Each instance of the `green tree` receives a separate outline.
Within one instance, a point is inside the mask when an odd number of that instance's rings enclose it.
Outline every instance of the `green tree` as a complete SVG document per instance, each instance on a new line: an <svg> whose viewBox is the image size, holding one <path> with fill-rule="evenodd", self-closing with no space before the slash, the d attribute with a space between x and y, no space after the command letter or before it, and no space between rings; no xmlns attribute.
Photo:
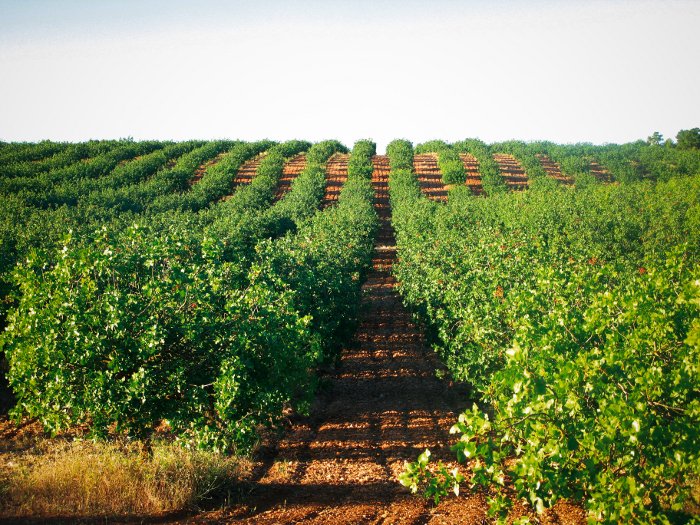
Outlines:
<svg viewBox="0 0 700 525"><path fill-rule="evenodd" d="M652 135L647 138L647 143L650 145L659 145L662 143L663 139L663 135L661 134L657 131L655 131Z"/></svg>
<svg viewBox="0 0 700 525"><path fill-rule="evenodd" d="M677 146L681 149L700 149L700 128L693 128L689 130L683 130L679 131L676 137L677 141Z"/></svg>

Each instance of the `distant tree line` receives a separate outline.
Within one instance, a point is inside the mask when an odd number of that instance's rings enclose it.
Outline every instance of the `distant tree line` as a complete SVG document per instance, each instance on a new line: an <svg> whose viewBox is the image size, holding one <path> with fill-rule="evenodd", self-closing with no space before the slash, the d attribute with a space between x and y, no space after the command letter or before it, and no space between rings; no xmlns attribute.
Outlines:
<svg viewBox="0 0 700 525"><path fill-rule="evenodd" d="M680 130L676 136L676 143L674 144L672 140L668 139L664 142L662 134L656 131L647 138L647 143L651 145L658 145L675 146L680 149L700 149L700 128L696 127L688 130Z"/></svg>

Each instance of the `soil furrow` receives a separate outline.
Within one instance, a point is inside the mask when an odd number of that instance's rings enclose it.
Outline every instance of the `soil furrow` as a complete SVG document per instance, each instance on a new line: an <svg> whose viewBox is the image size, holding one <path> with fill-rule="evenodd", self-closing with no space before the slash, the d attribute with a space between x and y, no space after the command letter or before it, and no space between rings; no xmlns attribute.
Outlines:
<svg viewBox="0 0 700 525"><path fill-rule="evenodd" d="M499 169L506 184L510 190L525 190L528 186L528 177L521 165L512 155L504 154L494 154L493 157L496 162L499 166Z"/></svg>
<svg viewBox="0 0 700 525"><path fill-rule="evenodd" d="M575 182L572 177L563 175L560 168L559 164L552 160L547 156L547 155L541 154L536 155L542 167L549 177L553 178L563 184L567 185L571 185Z"/></svg>
<svg viewBox="0 0 700 525"><path fill-rule="evenodd" d="M482 195L484 194L482 185L481 176L479 169L479 162L473 155L466 153L460 153L459 155L466 172L466 179L465 183L475 195Z"/></svg>
<svg viewBox="0 0 700 525"><path fill-rule="evenodd" d="M219 163L222 159L229 152L225 151L220 153L213 158L201 164L195 171L192 177L189 182L189 186L193 186L199 182L200 182L207 170L211 167ZM172 160L172 166L176 165L175 164L175 159Z"/></svg>
<svg viewBox="0 0 700 525"><path fill-rule="evenodd" d="M425 154L418 154L414 156L414 169L422 191L427 196L432 200L441 201L446 201L448 196L448 189L442 181L442 174L438 165L438 153L427 153Z"/></svg>
<svg viewBox="0 0 700 525"><path fill-rule="evenodd" d="M251 484L251 492L244 505L193 517L192 522L227 522L258 524L316 523L321 524L401 524L442 522L445 504L435 507L407 492L396 480L406 461L412 461L427 447L440 459L452 464L448 429L460 410L468 404L467 392L436 378L435 370L442 366L426 345L422 334L401 302L390 270L397 254L388 193L389 164L387 156L375 156L373 179L375 205L380 221L372 269L364 285L360 323L353 341L344 349L338 366L323 378L324 386L309 417L296 417L283 437L265 449L268 454L265 467ZM454 522L477 523L483 518L485 507L481 504L475 520L464 514L463 507L455 507ZM347 171L339 164L344 160L336 158L336 171ZM463 505L478 495L459 499ZM273 451L274 459L270 462L269 450Z"/></svg>
<svg viewBox="0 0 700 525"><path fill-rule="evenodd" d="M238 170L234 179L234 183L236 186L249 184L255 176L262 160L266 153L261 153L243 163Z"/></svg>
<svg viewBox="0 0 700 525"><path fill-rule="evenodd" d="M240 186L244 186L250 184L257 172L257 170L262 160L266 156L266 152L263 152L245 161L239 168L234 177L233 184L233 189L232 193L224 197L223 200L227 200L231 198L233 191Z"/></svg>
<svg viewBox="0 0 700 525"><path fill-rule="evenodd" d="M335 153L329 159L326 166L326 185L325 194L321 205L322 209L334 204L338 200L343 184L347 179L349 154Z"/></svg>
<svg viewBox="0 0 700 525"><path fill-rule="evenodd" d="M306 153L300 153L285 161L282 173L274 200L275 202L283 198L290 189L292 182L304 169L306 165Z"/></svg>
<svg viewBox="0 0 700 525"><path fill-rule="evenodd" d="M596 161L590 161L589 166L589 171L591 175L592 175L601 182L610 183L613 181L612 177L608 171Z"/></svg>

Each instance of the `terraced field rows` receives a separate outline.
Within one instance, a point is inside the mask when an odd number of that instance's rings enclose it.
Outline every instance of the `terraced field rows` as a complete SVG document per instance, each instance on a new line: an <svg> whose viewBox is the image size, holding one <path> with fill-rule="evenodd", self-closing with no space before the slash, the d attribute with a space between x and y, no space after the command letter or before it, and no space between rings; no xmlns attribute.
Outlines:
<svg viewBox="0 0 700 525"><path fill-rule="evenodd" d="M223 157L225 157L227 153L226 151L220 153L213 158L205 162L198 167L190 181L190 186L193 186L200 182L203 177L208 169L213 166L219 163ZM172 166L176 163L176 159L171 160Z"/></svg>
<svg viewBox="0 0 700 525"><path fill-rule="evenodd" d="M527 175L516 158L511 155L505 154L494 154L493 156L494 160L498 163L501 174L510 190L522 190L527 188L528 184Z"/></svg>
<svg viewBox="0 0 700 525"><path fill-rule="evenodd" d="M266 153L262 153L244 162L239 169L235 176L234 182L235 186L246 185L250 183L254 177L261 162Z"/></svg>
<svg viewBox="0 0 700 525"><path fill-rule="evenodd" d="M435 370L441 366L401 302L390 270L397 255L388 196L389 157L375 156L372 182L375 192L375 204L381 223L376 242L372 269L364 285L363 313L355 338L343 352L339 366L324 378L325 386L309 418L296 418L282 440L268 444L265 457L253 477L246 504L234 510L200 515L190 521L196 523L229 521L253 524L369 524L480 523L485 517L485 505L482 496L461 499L458 506L449 501L436 508L423 500L412 496L395 481L406 460L410 460L427 447L448 463L453 459L449 447L450 436L446 431L465 401L467 395L436 377ZM329 177L338 177L343 168L336 165L328 168Z"/></svg>
<svg viewBox="0 0 700 525"><path fill-rule="evenodd" d="M542 167L549 177L551 177L563 184L570 185L574 183L573 179L569 177L563 175L559 166L555 161L551 160L548 156L543 154L535 155L539 161Z"/></svg>
<svg viewBox="0 0 700 525"><path fill-rule="evenodd" d="M390 169L389 157L375 154L372 158L372 186L374 190L374 205L380 225L374 244L372 266L364 283L359 323L353 339L347 343L336 365L302 363L301 371L316 370L320 365L321 387L308 418L287 412L286 433L275 436L266 435L251 477L246 479L242 501L227 508L182 519L192 523L229 522L257 524L328 523L418 524L459 523L483 523L487 521L485 495L468 490L458 499L445 499L438 507L411 495L397 483L397 476L404 468L404 462L415 460L419 453L429 447L435 460L443 460L449 468L454 465L454 454L448 449L454 438L447 433L459 412L472 403L471 391L439 378L452 376L438 359L403 302L412 300L409 292L399 296L392 268L402 277L403 291L411 280L422 285L424 279L434 278L436 282L426 297L449 297L441 277L455 270L455 283L467 282L456 271L457 265L446 265L437 272L432 271L454 254L459 264L467 264L483 272L478 262L468 260L465 255L480 246L488 256L487 248L476 242L461 255L457 249L441 248L432 259L428 259L432 245L447 246L441 239L427 241L417 249L401 251L401 266L397 261L396 236L392 226L392 211L389 200L388 181ZM531 150L521 156L516 148L500 149L514 154L485 154L483 149L470 150L481 160L485 175L483 182L477 158L470 153L460 153L458 158L429 153L414 155L410 144L409 154L401 158L406 170L395 175L410 180L409 199L417 199L416 180L422 193L434 202L447 202L449 186L443 183L440 164L448 176L457 171L454 180L461 180L460 160L466 173L465 184L477 195L485 195L483 183L489 191L502 191L495 163L509 190L525 190L528 186L528 177L523 165L534 175L542 173L533 161L536 156L547 175L566 185L574 184L572 177L563 175L560 165L546 155L536 154ZM186 202L191 209L198 212L230 190L229 180L235 188L249 184L256 176L263 159L278 161L264 200L256 207L243 202L240 206L252 219L273 197L276 202L289 193L293 180L307 167L307 154L310 163L315 163L313 153L297 153L309 145L297 146L286 153L261 153L242 163L235 174L223 164L211 172L206 172L225 158L226 153L215 154L219 149L211 151L211 159L203 163L203 157L197 157L181 181L193 186L204 180L192 193L196 193L206 187L209 175L216 171L226 181L225 189L209 200ZM338 217L354 217L360 209L365 219L361 227L348 220L344 231L363 232L361 242L350 235L338 243L337 229L329 228L326 236L316 236L330 248L319 252L318 261L333 261L336 247L364 246L363 250L346 257L337 257L337 261L355 261L355 267L337 265L324 275L322 265L310 267L301 297L311 297L314 302L326 296L333 298L332 287L316 287L314 283L333 281L328 276L353 276L354 288L352 304L357 305L361 261L368 261L374 221L367 194L363 192L362 205L349 210L344 206L350 199L320 215L318 224L337 225ZM452 223L439 223L447 214L431 214L437 219L431 223L426 219L433 209L420 207L412 200L401 209L401 192L394 202L398 228L406 217L417 217L424 222L415 221L417 227L443 233L458 249L470 228L480 226L469 222L470 218L457 212L474 212L472 205L482 205L488 214L490 205L500 206L515 218L509 222L519 225L522 211L518 206L519 195L490 200L473 199L465 192L453 194L454 205L443 211L454 212ZM321 209L337 204L340 193L348 178L349 154L334 153L326 164L326 185ZM581 523L584 519L580 508L559 503L544 519L545 523ZM309 253L310 245L316 242L313 229L297 231L300 243L289 248L289 264L294 265ZM289 395L280 406L278 414L292 406L298 384L315 385L313 381L294 381ZM590 173L601 181L610 182L613 176L595 162L590 162ZM587 192L565 192L552 188L544 188L553 194L574 197ZM448 238L449 229L443 225L464 225L465 229ZM364 168L368 168L369 158L376 144L364 148ZM322 184L322 164L313 164L317 167L316 192ZM439 317L453 324L446 329L432 333L449 333L457 318ZM353 180L356 156L352 156L350 191L355 182L368 183ZM289 374L289 360L285 359L279 377ZM304 348L314 348L313 342L331 340L321 334ZM317 212L317 200L311 205L303 204L310 214ZM414 275L401 273L404 267L420 268ZM272 369L267 362L261 366L262 375L269 374ZM503 290L500 285L495 288L494 298L503 298ZM474 315L463 324L471 326L475 319L491 317ZM260 242L261 236L249 242L257 250ZM328 316L333 319L345 319L353 314ZM477 358L482 359L485 346L478 347ZM400 240L423 237L401 234ZM514 513L523 513L523 507L517 502ZM470 295L455 293L451 295L460 300ZM282 175L276 190L273 185L281 171ZM403 264L411 254L416 254L414 261ZM412 158L416 178L409 173ZM475 239L482 239L490 233L484 228L485 235L475 235ZM163 199L163 210L168 210L169 201ZM257 433L262 426L258 421L253 429ZM474 301L477 306L484 302L481 296ZM245 158L262 149L249 150ZM426 211L425 216L415 212L417 208ZM260 220L261 225L270 219L267 215ZM278 278L294 272L279 272ZM235 198L248 196L243 190ZM269 257L277 246L270 245ZM185 202L185 198L178 193L175 197ZM613 173L618 177L615 165L611 164ZM407 233L415 232L416 228L406 228ZM560 201L554 197L546 205ZM502 348L504 345L492 345L488 348ZM236 199L226 205L240 204ZM435 228L425 228L425 224L432 224ZM482 360L476 368L481 371Z"/></svg>
<svg viewBox="0 0 700 525"><path fill-rule="evenodd" d="M424 154L418 154L414 156L414 169L422 190L431 200L442 201L447 201L448 192L446 187L442 180L442 174L438 165L438 155L435 153L428 153Z"/></svg>
<svg viewBox="0 0 700 525"><path fill-rule="evenodd" d="M326 171L327 175L326 184L326 188L321 208L325 208L335 203L339 197L342 186L347 179L349 154L335 153L328 161Z"/></svg>
<svg viewBox="0 0 700 525"><path fill-rule="evenodd" d="M265 156L265 153L261 153L246 161L241 165L234 178L233 186L235 191L236 187L248 185L253 179L261 162ZM229 194L223 200L229 200L234 193Z"/></svg>
<svg viewBox="0 0 700 525"><path fill-rule="evenodd" d="M285 162L282 173L274 200L275 202L283 198L290 189L292 181L303 171L306 165L306 157L305 153L300 153Z"/></svg>
<svg viewBox="0 0 700 525"><path fill-rule="evenodd" d="M589 170L590 174L600 181L608 183L612 182L612 177L608 170L606 169L597 162L593 160L589 164L590 168Z"/></svg>
<svg viewBox="0 0 700 525"><path fill-rule="evenodd" d="M477 159L473 155L466 153L461 153L460 156L466 172L466 185L470 187L472 191L475 195L483 195L483 189L481 179L481 175L479 171L479 164Z"/></svg>

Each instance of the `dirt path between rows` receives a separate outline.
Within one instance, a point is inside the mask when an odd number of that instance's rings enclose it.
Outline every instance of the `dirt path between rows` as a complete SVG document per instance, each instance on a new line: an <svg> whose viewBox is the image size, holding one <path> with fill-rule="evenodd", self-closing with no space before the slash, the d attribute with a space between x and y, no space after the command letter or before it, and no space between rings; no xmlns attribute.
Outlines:
<svg viewBox="0 0 700 525"><path fill-rule="evenodd" d="M442 175L438 163L438 153L426 153L424 154L416 154L414 157L414 164L416 176L423 194L432 200L444 202L448 199L448 189L442 180Z"/></svg>
<svg viewBox="0 0 700 525"><path fill-rule="evenodd" d="M300 153L285 160L282 173L279 182L277 190L274 198L274 202L281 200L288 193L291 188L291 184L306 167L306 153Z"/></svg>
<svg viewBox="0 0 700 525"><path fill-rule="evenodd" d="M336 203L339 197L342 187L348 176L348 170L349 154L338 153L334 153L327 162L326 167L326 184L325 193L320 207L323 209Z"/></svg>
<svg viewBox="0 0 700 525"><path fill-rule="evenodd" d="M525 190L528 186L528 177L524 170L518 161L514 156L507 154L494 154L493 157L499 167L500 172L509 190Z"/></svg>
<svg viewBox="0 0 700 525"><path fill-rule="evenodd" d="M219 152L215 157L204 162L196 169L192 177L189 182L189 186L193 186L200 182L209 168L219 163L228 153L228 151ZM175 164L173 162L173 167Z"/></svg>
<svg viewBox="0 0 700 525"><path fill-rule="evenodd" d="M478 160L472 155L468 153L460 153L459 156L465 169L466 177L465 183L472 191L476 195L480 196L484 194Z"/></svg>
<svg viewBox="0 0 700 525"><path fill-rule="evenodd" d="M257 171L262 161L267 154L267 152L263 152L243 162L235 174L233 180L231 193L230 193L221 199L225 201L230 199L238 188L250 184L257 173Z"/></svg>
<svg viewBox="0 0 700 525"><path fill-rule="evenodd" d="M537 154L536 156L547 175L565 185L573 185L574 181L572 177L564 175L561 171L559 164L546 155L544 154Z"/></svg>
<svg viewBox="0 0 700 525"><path fill-rule="evenodd" d="M590 174L594 176L598 181L605 183L612 183L613 181L612 176L607 169L598 163L597 161L591 160L589 163L590 168L589 170Z"/></svg>
<svg viewBox="0 0 700 525"><path fill-rule="evenodd" d="M428 446L436 457L451 461L449 428L462 408L469 402L466 393L436 378L435 371L440 365L402 304L390 272L396 257L395 237L391 226L387 183L389 168L387 156L375 156L373 182L381 227L375 245L373 268L364 286L363 308L359 327L354 339L343 352L340 365L324 379L327 385L319 396L310 416L297 419L282 439L269 445L268 458L261 458L244 505L190 518L189 523L228 522L254 524L396 524L483 523L486 508L482 495L452 498L436 507L408 493L396 480L406 460L412 460Z"/></svg>

